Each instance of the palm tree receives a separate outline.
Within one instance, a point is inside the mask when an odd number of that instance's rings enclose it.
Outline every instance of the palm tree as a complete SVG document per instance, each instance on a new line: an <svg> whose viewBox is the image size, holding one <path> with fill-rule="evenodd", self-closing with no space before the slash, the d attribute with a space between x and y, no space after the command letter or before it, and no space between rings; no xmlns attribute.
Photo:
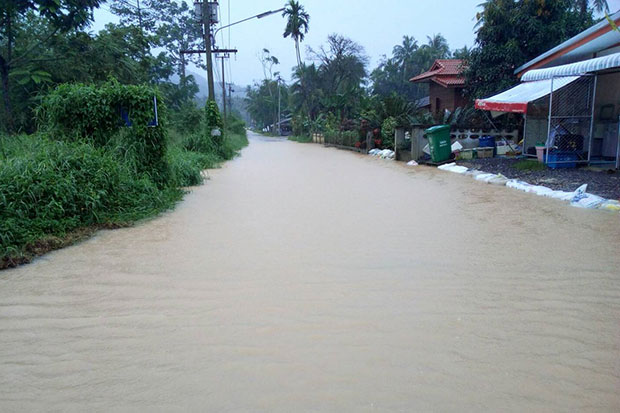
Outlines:
<svg viewBox="0 0 620 413"><path fill-rule="evenodd" d="M607 0L574 0L575 5L580 11L584 16L587 12L589 3L591 3L593 10L599 13L609 13L609 6Z"/></svg>
<svg viewBox="0 0 620 413"><path fill-rule="evenodd" d="M437 59L444 59L450 57L450 48L448 42L441 34L437 34L432 36L434 37L427 36L428 42L428 46L431 50L431 54Z"/></svg>
<svg viewBox="0 0 620 413"><path fill-rule="evenodd" d="M393 49L393 53L392 51L394 61L397 65L401 66L402 70L403 80L409 75L409 64L413 61L415 53L418 49L418 43L413 36L404 35L402 45L396 45Z"/></svg>
<svg viewBox="0 0 620 413"><path fill-rule="evenodd" d="M310 16L299 2L294 0L289 0L283 13L283 16L288 17L287 23L283 35L284 39L290 36L294 39L295 43L298 66L299 68L301 66L300 43L304 38L309 29L309 24Z"/></svg>

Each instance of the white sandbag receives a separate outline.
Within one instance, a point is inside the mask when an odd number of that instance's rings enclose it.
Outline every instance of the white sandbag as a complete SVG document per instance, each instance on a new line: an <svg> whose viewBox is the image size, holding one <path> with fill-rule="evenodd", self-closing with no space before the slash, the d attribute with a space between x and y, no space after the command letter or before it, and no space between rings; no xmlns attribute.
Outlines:
<svg viewBox="0 0 620 413"><path fill-rule="evenodd" d="M460 174L465 174L468 170L468 168L463 166L456 165L456 163L450 163L448 164L441 165L437 168L442 170Z"/></svg>
<svg viewBox="0 0 620 413"><path fill-rule="evenodd" d="M571 205L575 207L590 209L595 209L597 208L606 201L606 199L596 195L585 193L575 196L571 202Z"/></svg>
<svg viewBox="0 0 620 413"><path fill-rule="evenodd" d="M550 188L543 186L534 185L529 188L528 192L534 193L535 194L539 196L547 196L554 191Z"/></svg>
<svg viewBox="0 0 620 413"><path fill-rule="evenodd" d="M551 192L543 195L551 198L566 201L570 201L574 198L575 194L574 192L556 191Z"/></svg>
<svg viewBox="0 0 620 413"><path fill-rule="evenodd" d="M519 190L526 192L529 192L529 189L532 185L526 182L514 179L510 179L506 184L507 187Z"/></svg>
<svg viewBox="0 0 620 413"><path fill-rule="evenodd" d="M475 176L474 179L478 181L487 182L491 179L497 176L496 174L488 173L483 173Z"/></svg>
<svg viewBox="0 0 620 413"><path fill-rule="evenodd" d="M509 179L501 174L497 174L496 176L488 181L488 183L494 185L505 186Z"/></svg>
<svg viewBox="0 0 620 413"><path fill-rule="evenodd" d="M452 163L445 164L438 166L438 169L443 170L447 170L447 168L452 168L450 167L456 166L456 163L452 162Z"/></svg>
<svg viewBox="0 0 620 413"><path fill-rule="evenodd" d="M620 212L620 201L608 199L599 205L599 209L601 209L616 212Z"/></svg>

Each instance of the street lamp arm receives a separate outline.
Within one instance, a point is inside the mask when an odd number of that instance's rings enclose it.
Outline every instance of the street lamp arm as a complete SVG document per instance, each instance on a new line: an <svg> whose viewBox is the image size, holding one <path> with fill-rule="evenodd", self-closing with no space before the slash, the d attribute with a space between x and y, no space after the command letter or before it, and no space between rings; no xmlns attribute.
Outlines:
<svg viewBox="0 0 620 413"><path fill-rule="evenodd" d="M218 32L222 30L249 20L256 18L260 19L268 16L274 14L281 12L285 10L285 8L281 8L281 9L270 11L265 12L257 15L246 18L241 20L221 27L215 30L213 37L215 38Z"/></svg>

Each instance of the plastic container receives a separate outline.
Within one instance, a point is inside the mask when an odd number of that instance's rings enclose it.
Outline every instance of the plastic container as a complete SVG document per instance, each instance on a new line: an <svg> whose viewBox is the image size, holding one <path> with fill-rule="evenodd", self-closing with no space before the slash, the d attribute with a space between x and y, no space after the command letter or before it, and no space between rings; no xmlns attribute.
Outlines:
<svg viewBox="0 0 620 413"><path fill-rule="evenodd" d="M547 166L553 169L568 168L576 168L577 154L573 152L559 151L555 151L548 154Z"/></svg>
<svg viewBox="0 0 620 413"><path fill-rule="evenodd" d="M496 153L496 148L495 137L493 136L483 136L479 138L479 147L485 148L490 146L493 150L493 155L497 154Z"/></svg>
<svg viewBox="0 0 620 413"><path fill-rule="evenodd" d="M459 152L457 158L457 159L462 160L470 160L475 158L475 150L473 149L464 149L460 151Z"/></svg>
<svg viewBox="0 0 620 413"><path fill-rule="evenodd" d="M449 159L451 154L450 125L438 125L425 130L429 143L429 149L432 161L436 163L445 161Z"/></svg>
<svg viewBox="0 0 620 413"><path fill-rule="evenodd" d="M477 158L492 158L494 153L494 148L490 147L478 147L480 148L476 148L476 154Z"/></svg>

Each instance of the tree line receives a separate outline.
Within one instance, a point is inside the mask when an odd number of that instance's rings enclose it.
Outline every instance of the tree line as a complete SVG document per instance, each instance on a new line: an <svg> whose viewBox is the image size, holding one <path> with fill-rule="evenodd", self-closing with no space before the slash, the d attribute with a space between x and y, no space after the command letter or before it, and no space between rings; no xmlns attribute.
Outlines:
<svg viewBox="0 0 620 413"><path fill-rule="evenodd" d="M247 108L256 126L261 129L275 124L278 105L285 118L292 117L294 134L308 135L313 132L340 131L367 128L373 129L396 125L406 126L414 122L429 123L446 121L447 114L431 114L418 108L415 102L428 95L428 84L410 83L410 79L430 69L435 60L448 58L461 59L466 83L464 93L470 102L477 98L487 97L518 83L513 71L518 67L594 24L593 12L609 12L606 0L489 0L480 4L475 19L476 40L473 48L452 49L442 34L429 35L423 42L405 34L401 43L394 46L389 56L384 56L376 68L369 70L369 60L362 46L344 35L335 33L328 36L326 43L317 50L306 48L306 62L299 55L300 44L310 27L310 17L299 2L290 0L284 15L288 17L284 35L294 38L298 64L292 68L292 81L285 85L278 76L269 76L247 88ZM459 115L467 114L472 122L483 122L484 118L470 106L459 111ZM271 56L272 69L279 64L278 59ZM280 101L273 99L276 88L280 90ZM390 136L384 136L384 140L390 141Z"/></svg>

